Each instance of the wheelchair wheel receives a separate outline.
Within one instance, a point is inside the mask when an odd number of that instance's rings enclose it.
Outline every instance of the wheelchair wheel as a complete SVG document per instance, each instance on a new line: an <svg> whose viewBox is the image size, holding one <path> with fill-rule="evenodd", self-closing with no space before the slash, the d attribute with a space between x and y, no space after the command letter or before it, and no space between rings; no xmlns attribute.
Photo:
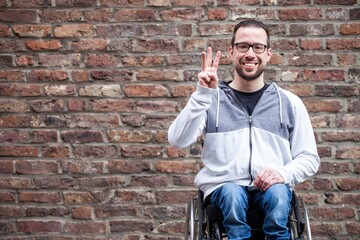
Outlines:
<svg viewBox="0 0 360 240"><path fill-rule="evenodd" d="M221 240L222 238L222 234L220 228L220 227L217 222L215 223L214 223L212 228L214 240Z"/></svg>
<svg viewBox="0 0 360 240"><path fill-rule="evenodd" d="M186 228L185 239L188 240L198 240L198 229L199 225L198 216L198 200L197 198L193 198L188 204L187 209Z"/></svg>
<svg viewBox="0 0 360 240"><path fill-rule="evenodd" d="M301 207L303 210L303 214L305 226L304 225L305 229L304 230L306 234L306 238L307 240L311 240L312 238L311 234L311 230L309 218L305 203L303 199L301 197L300 200Z"/></svg>

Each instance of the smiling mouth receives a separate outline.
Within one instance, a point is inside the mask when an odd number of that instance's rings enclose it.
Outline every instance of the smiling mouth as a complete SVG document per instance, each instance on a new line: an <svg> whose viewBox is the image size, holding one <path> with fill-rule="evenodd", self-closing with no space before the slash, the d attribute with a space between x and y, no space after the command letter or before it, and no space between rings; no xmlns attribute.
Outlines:
<svg viewBox="0 0 360 240"><path fill-rule="evenodd" d="M243 63L243 65L247 68L251 69L256 67L258 64L259 63Z"/></svg>

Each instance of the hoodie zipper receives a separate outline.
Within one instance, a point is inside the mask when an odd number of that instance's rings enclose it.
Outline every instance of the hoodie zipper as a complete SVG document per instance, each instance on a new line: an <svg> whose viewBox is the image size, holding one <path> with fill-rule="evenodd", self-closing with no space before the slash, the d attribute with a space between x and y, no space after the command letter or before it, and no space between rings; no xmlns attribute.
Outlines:
<svg viewBox="0 0 360 240"><path fill-rule="evenodd" d="M246 115L248 119L249 129L249 146L250 150L249 163L248 168L249 168L248 172L250 177L250 180L249 185L251 185L253 183L254 179L251 172L252 172L252 155L253 151L252 136L252 115L250 115L241 102L235 95L233 91L231 91L231 94L235 100L239 105ZM253 111L253 114L258 104L261 100L263 97L264 93L263 93L254 107Z"/></svg>
<svg viewBox="0 0 360 240"><path fill-rule="evenodd" d="M245 108L241 102L235 95L232 90L231 93L231 94L235 100L239 105L246 115L248 119L249 129L249 146L250 150L249 163L248 168L249 168L248 172L250 177L250 180L249 185L251 185L253 181L253 177L251 173L252 169L252 133L252 117ZM256 105L254 108L255 109Z"/></svg>

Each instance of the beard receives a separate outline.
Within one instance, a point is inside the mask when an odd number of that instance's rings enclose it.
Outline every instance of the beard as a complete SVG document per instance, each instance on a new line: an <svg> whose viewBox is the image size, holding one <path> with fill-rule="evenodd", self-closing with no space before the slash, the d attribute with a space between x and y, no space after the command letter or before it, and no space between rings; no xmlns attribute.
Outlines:
<svg viewBox="0 0 360 240"><path fill-rule="evenodd" d="M260 63L259 62L259 67L256 71L255 73L250 73L250 74L244 71L241 64L239 65L235 65L235 70L239 76L243 79L247 81L251 81L256 79L264 73L265 67L260 65Z"/></svg>

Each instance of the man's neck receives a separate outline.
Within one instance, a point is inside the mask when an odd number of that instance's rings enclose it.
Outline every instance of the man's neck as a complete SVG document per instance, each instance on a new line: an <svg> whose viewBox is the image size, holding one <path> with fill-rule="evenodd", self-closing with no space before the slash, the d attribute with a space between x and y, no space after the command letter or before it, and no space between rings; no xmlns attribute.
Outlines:
<svg viewBox="0 0 360 240"><path fill-rule="evenodd" d="M236 90L243 92L254 92L261 89L265 84L262 78L257 79L253 80L246 80L238 78L236 78L230 83L230 87Z"/></svg>

